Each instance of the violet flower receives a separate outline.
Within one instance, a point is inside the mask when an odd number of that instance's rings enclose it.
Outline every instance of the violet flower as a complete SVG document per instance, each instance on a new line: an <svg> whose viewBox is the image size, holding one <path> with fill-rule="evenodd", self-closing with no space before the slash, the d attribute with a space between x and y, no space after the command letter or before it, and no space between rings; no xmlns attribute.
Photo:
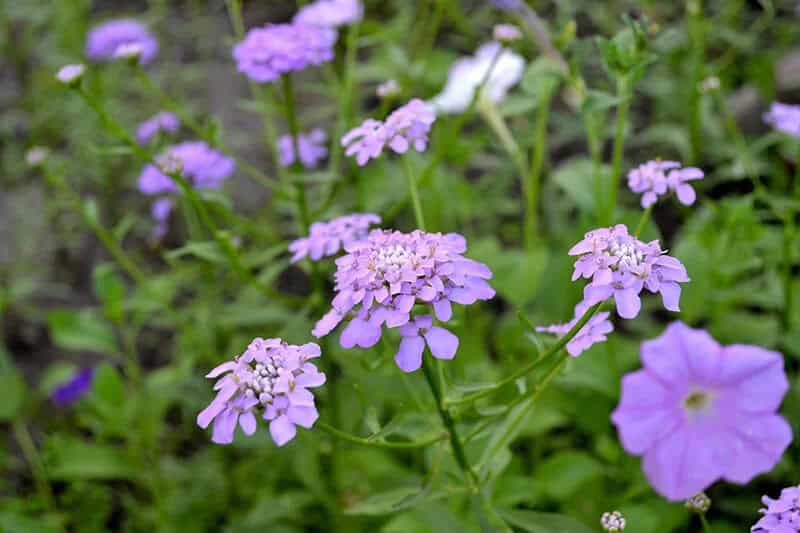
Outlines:
<svg viewBox="0 0 800 533"><path fill-rule="evenodd" d="M355 213L336 218L328 222L314 222L309 229L310 233L308 237L297 239L290 244L289 249L293 254L290 262L294 263L308 256L311 260L316 261L324 257L336 255L341 248L345 248L355 242L362 240L368 235L370 225L381 223L381 218L377 215L370 213Z"/></svg>
<svg viewBox="0 0 800 533"><path fill-rule="evenodd" d="M145 26L136 20L128 19L118 19L106 22L95 27L88 33L85 48L86 56L96 62L106 62L114 60L119 49L131 45L136 45L140 46L139 59L140 64L148 64L156 57L159 47L158 42Z"/></svg>
<svg viewBox="0 0 800 533"><path fill-rule="evenodd" d="M160 111L139 125L136 132L136 140L138 144L145 145L160 132L166 132L173 133L177 132L180 126L179 118L173 113L168 111Z"/></svg>
<svg viewBox="0 0 800 533"><path fill-rule="evenodd" d="M795 137L800 137L800 105L791 105L777 102L773 102L768 112L763 115L763 120L777 130Z"/></svg>
<svg viewBox="0 0 800 533"><path fill-rule="evenodd" d="M684 205L692 205L696 199L696 194L693 188L686 182L702 179L705 175L699 168L691 167L681 168L680 162L672 161L651 160L630 171L628 175L628 186L635 193L642 193L641 202L642 207L646 208L656 203L658 196L666 195L670 192L675 192L680 202Z"/></svg>
<svg viewBox="0 0 800 533"><path fill-rule="evenodd" d="M293 18L293 22L331 28L335 28L344 25L350 24L359 21L363 18L363 6L360 0L316 0L316 1L302 7Z"/></svg>
<svg viewBox="0 0 800 533"><path fill-rule="evenodd" d="M300 157L300 161L304 168L309 169L316 168L321 161L327 156L328 151L326 146L327 136L323 129L317 128L307 133L298 134L297 144ZM283 167L287 167L295 163L294 144L291 135L286 134L280 137L277 142L280 158L280 163Z"/></svg>
<svg viewBox="0 0 800 533"><path fill-rule="evenodd" d="M340 336L340 345L345 348L374 346L381 338L383 324L388 328L402 328L401 335L405 338L418 339L402 342L395 360L403 371L410 372L418 368L416 353L420 346L420 332L431 348L435 357L452 358L458 343L442 328L433 328L429 315L433 314L440 322L448 322L452 316L452 302L467 305L494 297L495 292L486 281L493 275L486 265L464 257L467 241L459 234L428 233L418 230L411 233L377 229L371 231L366 239L346 245L347 255L336 259L335 287L336 295L332 302L332 309L318 321L311 333L317 338L327 336L341 321L349 321ZM414 311L415 306L425 307L428 312Z"/></svg>
<svg viewBox="0 0 800 533"><path fill-rule="evenodd" d="M206 377L219 378L214 386L217 395L208 407L197 415L197 424L205 429L213 422L212 441L219 444L232 443L237 424L248 437L256 431L256 414L269 422L269 428L273 441L281 447L295 437L297 425L310 429L318 418L313 392L307 389L318 387L325 383L326 377L309 360L320 356L320 347L312 342L299 346L287 344L278 338L267 339L255 338L243 354L214 368Z"/></svg>
<svg viewBox="0 0 800 533"><path fill-rule="evenodd" d="M81 64L69 64L61 67L57 72L55 76L57 80L66 85L74 85L78 83L84 74L86 69L85 65Z"/></svg>
<svg viewBox="0 0 800 533"><path fill-rule="evenodd" d="M681 322L672 322L661 337L641 343L643 369L626 375L623 379L621 399L611 418L617 428L623 446L628 453L643 456L643 470L650 483L658 493L672 501L683 500L703 491L720 479L741 484L747 483L755 476L773 469L792 439L791 427L776 413L788 387L781 354L757 346L743 345L720 346L706 331L692 329Z"/></svg>
<svg viewBox="0 0 800 533"><path fill-rule="evenodd" d="M628 234L626 225L619 225L587 232L584 239L569 250L569 255L579 256L574 265L573 282L581 277L593 280L584 288L584 302L590 306L614 296L619 316L628 319L635 318L640 311L641 303L639 295L644 288L653 293L660 293L665 309L678 312L681 289L679 283L689 282L686 270L681 262L661 249L657 240L645 243Z"/></svg>
<svg viewBox="0 0 800 533"><path fill-rule="evenodd" d="M800 532L800 486L783 488L778 499L772 499L767 496L763 496L762 501L766 507L759 510L764 516L750 529L751 533L795 533Z"/></svg>
<svg viewBox="0 0 800 533"><path fill-rule="evenodd" d="M510 43L522 38L522 32L518 27L512 24L498 24L493 27L493 40L503 43Z"/></svg>
<svg viewBox="0 0 800 533"><path fill-rule="evenodd" d="M571 356L576 357L596 343L607 341L607 334L613 332L614 328L609 319L610 312L600 312L592 316L589 320L566 345L566 350ZM589 308L583 301L575 306L574 314L574 318L567 323L536 327L536 332L543 332L555 334L559 339L567 334L577 323Z"/></svg>
<svg viewBox="0 0 800 533"><path fill-rule="evenodd" d="M334 58L333 47L336 40L336 31L329 28L294 22L290 24L268 24L263 27L250 29L243 40L233 48L233 57L236 61L238 70L255 82L266 83L275 81L283 74L302 70L311 65L319 65Z"/></svg>
<svg viewBox="0 0 800 533"><path fill-rule="evenodd" d="M57 405L61 407L74 403L86 394L91 389L94 377L95 371L93 367L79 369L67 380L61 383L54 388L50 394L51 400Z"/></svg>

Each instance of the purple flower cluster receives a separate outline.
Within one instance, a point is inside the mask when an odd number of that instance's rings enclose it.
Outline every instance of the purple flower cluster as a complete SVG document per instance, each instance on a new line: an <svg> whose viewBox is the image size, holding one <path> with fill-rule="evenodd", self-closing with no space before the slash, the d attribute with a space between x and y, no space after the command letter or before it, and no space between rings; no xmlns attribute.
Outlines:
<svg viewBox="0 0 800 533"><path fill-rule="evenodd" d="M95 370L93 367L78 369L70 378L54 388L50 395L52 401L57 405L62 407L75 402L87 393L91 389L94 378Z"/></svg>
<svg viewBox="0 0 800 533"><path fill-rule="evenodd" d="M159 168L172 161L177 162L182 176L186 177L195 188L202 189L218 189L226 178L232 174L235 168L235 162L230 158L212 148L202 141L181 142L169 148L159 158L159 166L147 164L138 179L139 191L147 195L155 195L178 192L176 184Z"/></svg>
<svg viewBox="0 0 800 533"><path fill-rule="evenodd" d="M592 316L589 320L566 345L566 350L571 356L576 357L596 343L607 341L607 334L613 332L614 328L609 319L610 312L600 312ZM581 302L575 306L574 314L574 318L568 322L563 324L558 324L537 327L535 331L555 334L559 339L567 334L577 323L590 307L585 302Z"/></svg>
<svg viewBox="0 0 800 533"><path fill-rule="evenodd" d="M341 142L342 146L347 146L346 155L351 156L355 155L358 165L362 166L372 158L377 158L387 146L397 153L404 153L412 146L417 152L423 152L427 147L429 130L436 118L432 108L420 99L413 99L405 105L397 109L383 122L373 119L368 119L361 125L351 130L342 137Z"/></svg>
<svg viewBox="0 0 800 533"><path fill-rule="evenodd" d="M672 161L651 160L630 171L628 175L628 186L635 193L642 193L641 202L642 207L646 208L656 203L658 196L666 195L670 191L675 192L680 202L685 205L692 205L696 199L696 194L689 181L702 179L705 175L700 169L693 167L681 168L680 162Z"/></svg>
<svg viewBox="0 0 800 533"><path fill-rule="evenodd" d="M800 105L790 105L777 102L773 102L769 111L764 114L764 121L779 131L786 133L795 137L800 137Z"/></svg>
<svg viewBox="0 0 800 533"><path fill-rule="evenodd" d="M363 6L360 0L317 0L299 9L293 20L294 23L298 23L331 28L334 28L361 20L363 16Z"/></svg>
<svg viewBox="0 0 800 533"><path fill-rule="evenodd" d="M446 322L452 318L452 302L467 305L492 298L496 293L486 281L493 275L486 265L464 257L467 241L459 234L428 233L418 230L410 233L375 229L365 239L346 245L347 255L336 259L335 289L337 293L332 302L332 308L314 327L312 334L318 338L327 335L343 320L350 319L340 336L340 345L345 348L374 346L381 339L383 323L388 328L398 328L409 325L400 331L404 339L419 339L421 332L435 357L452 358L458 344L440 328L433 328L428 313L411 316L415 305L427 306L439 321ZM404 343L397 355L398 366L408 373L418 368L416 352L421 345L419 340L411 340Z"/></svg>
<svg viewBox="0 0 800 533"><path fill-rule="evenodd" d="M761 509L760 512L765 515L750 529L751 533L795 533L800 532L800 486L783 488L778 499L772 499L767 496L762 497L762 501L766 508Z"/></svg>
<svg viewBox="0 0 800 533"><path fill-rule="evenodd" d="M327 155L328 151L326 146L327 136L323 129L316 128L310 132L305 134L298 134L297 142L300 162L307 169L314 169ZM294 146L292 136L287 134L280 137L277 142L280 158L280 164L285 167L292 165L295 161Z"/></svg>
<svg viewBox="0 0 800 533"><path fill-rule="evenodd" d="M206 377L211 379L219 378L213 387L218 394L208 407L197 415L197 424L204 429L213 421L212 441L219 444L228 444L232 442L237 424L248 437L256 431L256 413L269 422L269 428L273 441L281 447L295 437L297 425L310 429L318 418L314 395L308 390L325 384L326 376L307 360L321 356L319 346L311 342L300 346L287 344L278 338L267 339L255 338L243 354L214 368Z"/></svg>
<svg viewBox="0 0 800 533"><path fill-rule="evenodd" d="M660 293L665 307L672 311L679 311L680 283L688 282L689 278L685 268L681 262L661 249L657 240L645 243L630 235L626 226L620 224L613 227L594 230L585 234L585 238L569 250L569 255L579 256L574 265L573 282L581 277L593 280L584 288L584 302L588 305L593 305L614 296L617 311L621 317L628 319L635 318L640 311L641 303L639 295L644 288L653 293Z"/></svg>
<svg viewBox="0 0 800 533"><path fill-rule="evenodd" d="M138 125L136 133L136 140L141 145L146 144L161 131L174 133L180 128L180 122L178 118L174 113L167 111L161 111Z"/></svg>
<svg viewBox="0 0 800 533"><path fill-rule="evenodd" d="M237 63L238 70L254 81L260 83L273 82L286 73L303 70L310 65L319 65L334 58L333 47L336 40L336 31L329 28L295 22L291 24L268 24L264 27L250 29L243 40L233 48L233 57Z"/></svg>
<svg viewBox="0 0 800 533"><path fill-rule="evenodd" d="M659 338L641 343L641 357L644 368L623 377L621 401L611 416L627 453L643 456L643 469L650 483L658 493L673 501L686 499L706 489L719 479L742 484L749 482L754 476L772 469L792 440L791 427L776 412L788 387L781 354L755 346L743 345L720 346L706 331L692 329L680 322L673 322Z"/></svg>
<svg viewBox="0 0 800 533"><path fill-rule="evenodd" d="M145 26L136 20L127 19L110 20L93 28L87 36L85 48L86 55L95 62L104 62L116 59L118 51L132 45L138 46L139 63L148 64L156 57L159 47L158 42Z"/></svg>
<svg viewBox="0 0 800 533"><path fill-rule="evenodd" d="M293 254L290 262L294 263L308 256L312 260L316 261L324 257L335 255L340 249L365 238L369 232L369 227L374 224L379 224L381 220L380 216L370 213L356 213L336 218L328 222L315 222L309 227L310 232L309 236L295 240L290 244L289 249Z"/></svg>

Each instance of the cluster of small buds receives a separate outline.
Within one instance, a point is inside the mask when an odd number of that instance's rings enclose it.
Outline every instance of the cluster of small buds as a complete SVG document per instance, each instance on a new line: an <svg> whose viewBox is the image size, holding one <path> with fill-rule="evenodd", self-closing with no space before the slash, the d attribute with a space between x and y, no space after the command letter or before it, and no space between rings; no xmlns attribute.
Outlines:
<svg viewBox="0 0 800 533"><path fill-rule="evenodd" d="M675 191L679 201L684 205L692 205L696 199L696 194L689 181L702 179L705 175L699 168L691 167L682 168L680 162L672 161L651 160L630 171L628 175L628 186L635 193L642 193L641 202L642 207L646 208L656 203L658 197Z"/></svg>
<svg viewBox="0 0 800 533"><path fill-rule="evenodd" d="M601 517L601 525L606 532L613 533L618 533L624 530L626 526L626 521L622 514L618 511L611 512L605 512Z"/></svg>
<svg viewBox="0 0 800 533"><path fill-rule="evenodd" d="M496 24L493 29L493 37L496 41L507 44L520 39L522 37L522 33L517 26L510 24Z"/></svg>
<svg viewBox="0 0 800 533"><path fill-rule="evenodd" d="M692 512L701 514L706 512L710 509L711 503L711 499L703 492L697 494L686 500L685 504L686 508Z"/></svg>
<svg viewBox="0 0 800 533"><path fill-rule="evenodd" d="M311 260L316 261L324 257L335 255L340 249L365 238L369 231L370 226L381 222L381 218L377 214L367 213L356 213L336 218L328 222L314 222L309 229L309 236L295 240L290 244L289 249L293 254L290 262L294 263L308 256Z"/></svg>
<svg viewBox="0 0 800 533"><path fill-rule="evenodd" d="M27 165L31 167L37 167L44 163L50 153L50 151L47 147L36 146L31 148L26 152L25 159Z"/></svg>
<svg viewBox="0 0 800 533"><path fill-rule="evenodd" d="M378 98L384 99L388 99L396 97L400 94L400 87L398 83L395 79L389 79L378 85L376 89L376 94Z"/></svg>
<svg viewBox="0 0 800 533"><path fill-rule="evenodd" d="M70 64L64 66L59 69L56 75L56 79L62 83L71 86L76 86L84 74L86 69L85 65L81 64Z"/></svg>

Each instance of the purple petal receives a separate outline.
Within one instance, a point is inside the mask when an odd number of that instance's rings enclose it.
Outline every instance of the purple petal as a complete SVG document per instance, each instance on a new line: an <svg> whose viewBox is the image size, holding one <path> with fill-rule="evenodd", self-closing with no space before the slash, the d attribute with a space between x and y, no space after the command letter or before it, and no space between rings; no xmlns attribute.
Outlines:
<svg viewBox="0 0 800 533"><path fill-rule="evenodd" d="M298 425L307 429L310 429L319 417L318 411L315 407L301 406L290 406L287 410L287 415L291 423Z"/></svg>
<svg viewBox="0 0 800 533"><path fill-rule="evenodd" d="M723 473L725 479L736 483L745 484L757 475L771 470L777 463L792 440L792 431L785 419L778 415L759 415L746 417L742 416L737 418L731 427L732 433L728 437L727 446L734 452L734 457Z"/></svg>
<svg viewBox="0 0 800 533"><path fill-rule="evenodd" d="M423 338L415 335L414 337L402 337L399 348L395 357L395 361L398 367L403 371L407 373L415 371L421 367L424 348L425 344Z"/></svg>
<svg viewBox="0 0 800 533"><path fill-rule="evenodd" d="M618 313L622 318L629 319L635 318L638 314L641 308L641 302L637 290L630 288L620 289L614 290L614 296Z"/></svg>
<svg viewBox="0 0 800 533"><path fill-rule="evenodd" d="M296 429L294 424L290 420L286 414L279 416L270 422L269 429L273 440L277 446L281 447L294 438L296 434Z"/></svg>
<svg viewBox="0 0 800 533"><path fill-rule="evenodd" d="M225 409L227 403L223 401L220 402L216 401L211 401L213 402L197 415L196 422L200 427L205 429L217 415Z"/></svg>
<svg viewBox="0 0 800 533"><path fill-rule="evenodd" d="M254 434L256 430L256 419L254 415L251 411L242 413L239 417L239 424L243 431L246 435L250 436Z"/></svg>
<svg viewBox="0 0 800 533"><path fill-rule="evenodd" d="M229 444L233 442L233 438L238 418L238 414L234 409L228 408L214 419L214 423L212 437L212 441L218 444Z"/></svg>
<svg viewBox="0 0 800 533"><path fill-rule="evenodd" d="M453 359L457 350L459 343L458 337L446 329L439 327L433 327L423 334L433 356L440 359Z"/></svg>
<svg viewBox="0 0 800 533"><path fill-rule="evenodd" d="M452 308L451 304L449 300L445 298L442 298L433 302L434 313L435 313L437 319L442 322L446 322L450 320L452 316Z"/></svg>

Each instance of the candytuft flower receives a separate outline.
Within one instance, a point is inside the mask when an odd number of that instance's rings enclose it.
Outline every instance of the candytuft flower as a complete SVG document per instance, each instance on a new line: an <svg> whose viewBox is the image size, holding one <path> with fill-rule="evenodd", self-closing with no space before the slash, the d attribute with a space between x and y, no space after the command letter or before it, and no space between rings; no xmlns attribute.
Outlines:
<svg viewBox="0 0 800 533"><path fill-rule="evenodd" d="M700 514L706 513L710 509L711 503L711 499L703 492L701 492L687 499L685 503L685 507L692 512Z"/></svg>
<svg viewBox="0 0 800 533"><path fill-rule="evenodd" d="M493 36L494 40L505 44L518 40L522 37L522 34L518 27L512 24L496 24L493 29Z"/></svg>
<svg viewBox="0 0 800 533"><path fill-rule="evenodd" d="M86 55L94 62L106 62L119 58L118 54L129 54L137 51L140 64L148 64L156 57L159 47L158 42L145 26L136 20L128 19L110 20L93 28L88 34L85 49Z"/></svg>
<svg viewBox="0 0 800 533"><path fill-rule="evenodd" d="M333 28L359 21L363 18L363 6L360 0L318 0L301 8L293 18L293 22L317 26Z"/></svg>
<svg viewBox="0 0 800 533"><path fill-rule="evenodd" d="M167 111L161 111L138 125L136 133L136 139L139 144L143 145L147 143L161 131L174 133L180 128L180 122L178 118L174 113Z"/></svg>
<svg viewBox="0 0 800 533"><path fill-rule="evenodd" d="M298 134L297 141L301 164L307 169L314 169L326 157L328 152L325 144L327 140L327 136L323 129L317 128L310 132ZM280 137L277 142L280 156L280 164L285 167L292 165L295 161L294 146L292 136L287 134Z"/></svg>
<svg viewBox="0 0 800 533"><path fill-rule="evenodd" d="M243 40L233 48L233 57L236 61L238 70L255 82L266 83L275 81L283 74L302 70L311 65L319 65L334 58L333 48L336 38L336 31L329 28L296 22L291 24L268 24L263 27L250 29Z"/></svg>
<svg viewBox="0 0 800 533"><path fill-rule="evenodd" d="M385 122L372 119L365 120L362 125L351 130L342 137L341 142L342 146L346 146L346 155L351 156L355 155L358 165L363 166L370 159L378 157L387 146L397 153L404 153L412 146L417 152L423 152L427 148L428 136L431 126L435 120L435 116L429 105L419 99L413 99L389 115Z"/></svg>
<svg viewBox="0 0 800 533"><path fill-rule="evenodd" d="M777 102L773 102L768 112L763 115L764 121L779 131L796 137L800 137L800 105L791 105Z"/></svg>
<svg viewBox="0 0 800 533"><path fill-rule="evenodd" d="M403 339L396 360L402 370L409 372L419 368L417 354L423 349L422 338L426 341L435 357L452 358L457 347L457 339L444 329L432 326L431 314L444 323L451 319L453 302L465 305L494 297L495 292L486 281L493 275L486 265L464 257L467 241L459 234L428 233L418 230L411 233L375 229L366 238L346 246L347 255L336 259L335 287L336 295L332 302L332 309L318 321L312 333L317 338L328 335L340 322L349 320L340 337L340 345L345 348L374 346L381 338L383 324L388 328L400 328ZM414 311L415 306L427 307L428 312Z"/></svg>
<svg viewBox="0 0 800 533"><path fill-rule="evenodd" d="M681 163L674 161L651 160L630 171L628 175L628 186L635 193L642 193L641 202L642 207L647 208L654 204L659 196L665 195L670 191L675 192L680 202L684 205L691 205L695 202L696 194L692 186L686 182L701 179L705 176L701 169L693 167L681 168Z"/></svg>
<svg viewBox="0 0 800 533"><path fill-rule="evenodd" d="M782 489L779 499L772 499L767 496L763 496L762 502L766 507L759 510L764 516L750 529L751 533L797 533L800 529L800 486L795 486Z"/></svg>
<svg viewBox="0 0 800 533"><path fill-rule="evenodd" d="M91 367L77 370L69 379L56 386L52 391L50 395L52 401L57 405L62 407L75 402L87 393L91 388L94 377L95 369Z"/></svg>
<svg viewBox="0 0 800 533"><path fill-rule="evenodd" d="M61 82L67 85L75 85L82 77L85 71L85 65L81 64L70 64L62 67L59 70L56 74L56 79Z"/></svg>
<svg viewBox="0 0 800 533"><path fill-rule="evenodd" d="M566 350L571 356L576 357L596 343L607 341L607 334L611 333L614 329L613 325L609 320L610 312L600 312L592 316L589 320L566 345ZM555 334L559 339L567 334L577 323L588 309L588 306L583 301L575 306L574 318L567 323L536 327L536 331Z"/></svg>
<svg viewBox="0 0 800 533"><path fill-rule="evenodd" d="M569 250L569 255L579 256L574 265L573 282L581 277L593 279L584 289L584 302L590 306L614 296L617 311L621 317L628 319L635 318L641 309L640 293L644 288L653 293L660 293L665 307L672 311L679 311L680 284L690 280L682 263L661 249L657 240L645 243L630 235L625 225L620 224L613 227L594 230L585 234L585 238Z"/></svg>
<svg viewBox="0 0 800 533"><path fill-rule="evenodd" d="M509 50L505 49L497 42L489 42L480 47L473 56L464 57L455 62L449 71L447 83L441 93L432 99L430 103L438 113L453 114L462 113L469 107L475 92L486 78L480 97L495 103L502 101L511 87L519 82L524 71L525 63L522 57Z"/></svg>
<svg viewBox="0 0 800 533"><path fill-rule="evenodd" d="M365 238L369 231L370 225L381 223L381 218L377 215L370 213L363 214L356 213L336 218L328 222L316 222L311 225L309 236L295 240L289 245L289 250L294 254L291 259L292 264L308 256L312 260L316 261L324 257L331 256L337 254L341 248L345 248L351 244Z"/></svg>
<svg viewBox="0 0 800 533"><path fill-rule="evenodd" d="M248 437L256 431L256 414L269 421L269 428L273 441L280 447L295 438L297 425L310 429L318 418L313 393L307 389L318 387L325 383L326 377L309 360L320 356L320 347L312 342L299 346L287 344L278 338L267 339L255 338L243 354L214 368L206 377L219 378L214 386L218 394L208 407L197 415L197 424L205 429L213 422L212 441L219 444L232 443L237 424Z"/></svg>
<svg viewBox="0 0 800 533"><path fill-rule="evenodd" d="M621 400L611 418L617 428L623 446L628 453L643 456L643 470L650 483L659 494L672 501L686 499L704 490L719 479L741 484L747 483L756 475L773 469L792 439L791 427L776 412L788 387L781 354L755 346L743 345L720 346L706 331L693 329L680 322L672 322L661 337L642 343L641 357L644 368L623 377Z"/></svg>
<svg viewBox="0 0 800 533"><path fill-rule="evenodd" d="M605 512L601 517L601 525L606 532L613 533L618 533L624 530L626 525L626 521L622 514L618 511L611 512Z"/></svg>

